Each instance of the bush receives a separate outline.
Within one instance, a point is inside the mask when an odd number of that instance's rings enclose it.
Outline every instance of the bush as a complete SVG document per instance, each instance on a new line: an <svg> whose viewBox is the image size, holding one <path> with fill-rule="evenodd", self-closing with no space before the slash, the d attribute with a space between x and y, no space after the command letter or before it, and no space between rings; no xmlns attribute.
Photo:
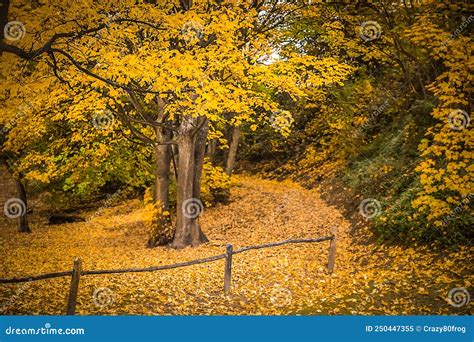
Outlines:
<svg viewBox="0 0 474 342"><path fill-rule="evenodd" d="M221 167L213 166L209 160L205 160L203 170L203 174L201 188L201 199L203 203L206 207L209 207L216 203L222 202L226 202L228 200L230 192L230 188L232 184L231 177L227 175Z"/></svg>

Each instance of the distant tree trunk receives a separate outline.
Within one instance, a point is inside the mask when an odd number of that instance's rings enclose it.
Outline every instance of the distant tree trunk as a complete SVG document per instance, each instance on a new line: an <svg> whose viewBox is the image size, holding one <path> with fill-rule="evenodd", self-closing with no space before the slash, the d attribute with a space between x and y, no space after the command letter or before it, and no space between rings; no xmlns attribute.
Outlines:
<svg viewBox="0 0 474 342"><path fill-rule="evenodd" d="M198 124L200 128L195 137L195 149L194 153L195 159L194 171L193 192L193 197L200 200L201 198L200 193L203 167L207 137L209 126L208 119L203 116Z"/></svg>
<svg viewBox="0 0 474 342"><path fill-rule="evenodd" d="M24 210L25 208L23 215L20 216L19 220L19 224L18 231L24 233L31 233L31 230L28 223L28 214L27 193L25 187L22 181L21 177L19 177L15 179L18 191L18 195L20 200L24 203Z"/></svg>
<svg viewBox="0 0 474 342"><path fill-rule="evenodd" d="M217 139L213 139L208 142L206 152L206 157L208 157L212 163L214 163L216 155L217 145Z"/></svg>
<svg viewBox="0 0 474 342"><path fill-rule="evenodd" d="M177 213L176 228L174 238L171 247L176 248L183 248L187 246L195 246L208 241L208 240L200 228L198 221L198 217L202 209L202 204L199 198L193 197L200 192L194 187L198 182L195 177L199 178L202 173L202 162L197 162L196 157L201 158L201 154L204 155L204 151L200 152L201 144L195 144L199 140L198 135L202 137L201 132L196 133L196 127L198 127L199 118L184 117L180 124L177 136L179 154L178 171L177 208ZM203 125L200 130L207 126L207 122L201 122ZM207 137L207 128L205 136ZM204 121L204 118L199 119Z"/></svg>
<svg viewBox="0 0 474 342"><path fill-rule="evenodd" d="M239 126L233 126L232 129L231 142L230 140L229 150L227 156L226 165L225 170L226 174L231 175L233 171L235 163L237 152L240 136L241 131L241 127Z"/></svg>
<svg viewBox="0 0 474 342"><path fill-rule="evenodd" d="M173 175L176 180L178 175L177 169L179 153L176 145L172 144L170 147L171 157L173 168Z"/></svg>
<svg viewBox="0 0 474 342"><path fill-rule="evenodd" d="M173 157L175 176L177 180L178 173L177 172L177 167L179 164L179 150L177 145L176 144L172 144L171 146L172 156ZM173 124L174 127L179 127L179 121L178 117L175 117Z"/></svg>

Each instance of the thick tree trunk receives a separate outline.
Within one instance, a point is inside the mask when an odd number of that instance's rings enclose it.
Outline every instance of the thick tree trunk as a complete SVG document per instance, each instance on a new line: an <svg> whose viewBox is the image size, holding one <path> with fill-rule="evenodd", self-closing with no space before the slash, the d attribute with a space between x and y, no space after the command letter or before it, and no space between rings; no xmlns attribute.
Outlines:
<svg viewBox="0 0 474 342"><path fill-rule="evenodd" d="M229 176L232 174L234 168L237 152L240 137L241 127L239 126L233 126L231 139L227 156L225 171Z"/></svg>
<svg viewBox="0 0 474 342"><path fill-rule="evenodd" d="M19 220L19 224L18 231L24 233L31 233L31 231L28 222L28 210L27 197L27 193L24 185L21 179L17 177L16 181L18 192L19 199L23 202L24 206L24 211L23 215L20 216Z"/></svg>
<svg viewBox="0 0 474 342"><path fill-rule="evenodd" d="M194 134L198 122L198 118L184 117L181 123L177 137L179 153L178 172L177 207L177 213L176 228L174 238L171 247L176 248L183 248L187 246L195 246L208 241L205 235L201 230L198 222L198 218L203 208L200 199L194 197L198 191L194 189L196 183L195 176L199 176L202 172L202 162L197 166L196 156L201 154L201 152L197 152L196 143L198 133Z"/></svg>

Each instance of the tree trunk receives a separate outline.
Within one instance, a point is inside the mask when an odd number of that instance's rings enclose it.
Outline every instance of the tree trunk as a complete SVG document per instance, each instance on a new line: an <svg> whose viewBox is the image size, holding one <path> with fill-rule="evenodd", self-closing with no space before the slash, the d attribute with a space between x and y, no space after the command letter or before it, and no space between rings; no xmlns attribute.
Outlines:
<svg viewBox="0 0 474 342"><path fill-rule="evenodd" d="M169 145L158 145L155 149L155 153L156 157L155 162L155 182L154 201L161 203L163 210L169 210L169 191L170 171L171 153Z"/></svg>
<svg viewBox="0 0 474 342"><path fill-rule="evenodd" d="M176 145L172 144L170 148L171 155L172 159L173 169L173 174L176 180L178 175L177 169L179 154L178 149Z"/></svg>
<svg viewBox="0 0 474 342"><path fill-rule="evenodd" d="M194 189L196 183L195 176L199 176L202 172L202 162L200 168L196 160L196 143L198 133L194 134L199 119L190 117L184 117L180 125L177 135L178 148L179 152L178 173L177 202L177 213L176 228L174 238L171 247L176 248L183 248L187 246L195 246L208 241L206 237L200 228L198 221L198 217L203 208L199 198L193 197L197 193ZM200 157L201 153L197 152Z"/></svg>
<svg viewBox="0 0 474 342"><path fill-rule="evenodd" d="M155 148L155 178L154 203L158 204L161 210L153 224L154 226L151 231L148 243L149 248L154 246L168 244L171 240L172 236L171 229L171 221L169 215L164 215L165 212L169 212L169 194L170 174L171 150L169 145L157 145ZM157 128L157 142L159 142L170 139L170 134L163 133L161 128Z"/></svg>
<svg viewBox="0 0 474 342"><path fill-rule="evenodd" d="M230 176L232 174L235 163L237 152L240 137L241 127L239 126L233 126L232 131L232 135L227 156L225 172Z"/></svg>
<svg viewBox="0 0 474 342"><path fill-rule="evenodd" d="M201 198L200 194L201 188L201 184L203 167L207 137L209 127L208 118L201 118L198 123L200 128L195 137L195 149L194 153L195 159L194 171L193 192L193 197L200 200Z"/></svg>
<svg viewBox="0 0 474 342"><path fill-rule="evenodd" d="M170 145L161 143L170 141L172 137L172 132L162 127L155 127L155 140L157 144L155 147L155 178L154 203L158 205L160 210L157 215L153 224L148 242L149 247L168 244L172 238L172 233L171 222L169 214L169 195L170 173L170 164L172 156ZM162 121L164 110L164 102L158 97L158 106L157 121Z"/></svg>
<svg viewBox="0 0 474 342"><path fill-rule="evenodd" d="M24 185L21 179L22 178L16 178L16 182L17 186L19 199L23 202L24 206L24 211L23 215L20 216L19 220L19 224L18 231L24 233L31 233L31 231L28 222L28 212L27 197L27 193Z"/></svg>
<svg viewBox="0 0 474 342"><path fill-rule="evenodd" d="M213 164L214 162L216 157L217 143L217 139L213 139L208 142L206 152L206 157L208 157Z"/></svg>

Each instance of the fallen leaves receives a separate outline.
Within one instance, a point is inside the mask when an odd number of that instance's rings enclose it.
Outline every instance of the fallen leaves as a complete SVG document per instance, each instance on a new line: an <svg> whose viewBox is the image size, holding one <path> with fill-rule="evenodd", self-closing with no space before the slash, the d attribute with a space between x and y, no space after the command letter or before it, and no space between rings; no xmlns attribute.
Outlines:
<svg viewBox="0 0 474 342"><path fill-rule="evenodd" d="M349 234L350 225L335 208L330 207L321 200L317 192L303 189L291 182L281 183L242 176L237 179L240 185L233 188L229 204L206 209L200 221L210 240L209 244L177 251L163 247L149 249L145 247L147 228L143 221L143 206L135 199L116 207L106 208L88 222L80 222L55 226L33 225L33 234L29 235L3 230L0 239L2 261L0 268L0 278L29 275L71 269L75 257L82 257L84 270L142 267L175 263L224 253L226 243L232 243L235 249L246 246L295 238L313 238L329 235L331 226L338 225L338 241L335 273L329 274L326 270L329 243L289 245L237 254L233 258L231 294L223 294L224 260L188 267L155 272L84 276L80 282L77 314L133 314L156 315L214 314L465 314L470 312L470 304L457 308L448 304L447 295L452 288L463 287L472 290L472 270L468 260L472 260L473 250L465 247L453 251L435 252L424 246L409 248L368 244L371 233L367 230L357 232L357 237L366 236L365 242ZM64 314L70 279L66 277L21 284L0 285L0 314Z"/></svg>

